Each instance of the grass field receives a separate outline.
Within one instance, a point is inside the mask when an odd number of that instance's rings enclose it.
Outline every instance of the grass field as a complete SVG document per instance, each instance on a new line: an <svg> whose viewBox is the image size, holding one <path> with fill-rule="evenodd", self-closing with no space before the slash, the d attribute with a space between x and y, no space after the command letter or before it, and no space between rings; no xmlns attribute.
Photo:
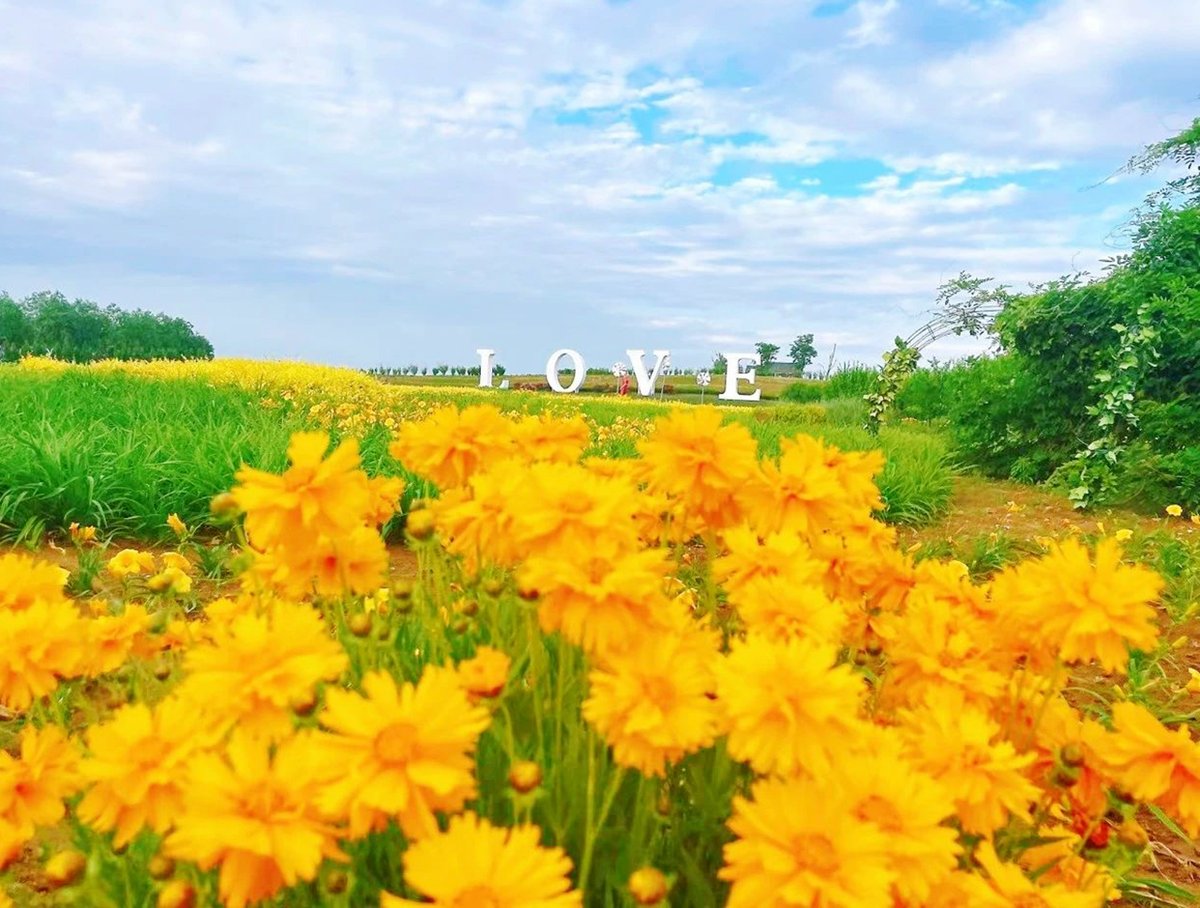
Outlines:
<svg viewBox="0 0 1200 908"><path fill-rule="evenodd" d="M671 411L672 404L636 399L599 399L519 392L489 392L443 385L394 388L336 369L327 385L310 387L287 377L271 388L257 377L141 376L103 369L42 370L0 366L0 393L11 419L0 440L0 532L11 538L36 538L48 531L60 533L73 522L96 525L109 533L132 538L162 538L165 517L173 512L196 526L206 521L210 497L229 486L241 463L280 470L291 433L307 428L329 428L336 436L353 435L360 439L366 472L402 471L387 455L387 444L397 427L437 406L494 402L510 413L583 414L593 433L589 454L631 458L653 419ZM877 442L860 429L862 406L856 401L752 409L726 408L728 418L747 425L765 455L778 455L780 440L800 432L814 433L847 450L867 450L880 445L889 459L879 481L886 505L885 518L898 523L920 523L945 507L951 475L942 438L923 429L891 428ZM404 506L430 490L411 476Z"/></svg>
<svg viewBox="0 0 1200 908"><path fill-rule="evenodd" d="M32 360L0 371L11 425L0 446L0 716L0 906L125 908L378 906L775 906L785 890L796 905L937 908L972 905L1085 908L1195 905L1195 835L1200 829L1200 747L1187 731L1199 715L1200 518L1107 512L1082 519L1049 493L955 474L938 431L903 421L869 437L857 397L749 408L383 383L347 370L246 362L69 366ZM879 447L887 459L880 473L861 453Z"/></svg>

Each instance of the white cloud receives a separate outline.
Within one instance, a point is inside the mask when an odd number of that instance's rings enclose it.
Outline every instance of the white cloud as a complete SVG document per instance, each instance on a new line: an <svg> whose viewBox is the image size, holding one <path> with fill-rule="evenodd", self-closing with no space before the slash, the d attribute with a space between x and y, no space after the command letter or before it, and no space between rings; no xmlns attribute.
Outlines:
<svg viewBox="0 0 1200 908"><path fill-rule="evenodd" d="M859 0L854 9L859 18L858 24L847 32L847 40L852 47L860 47L889 44L893 39L889 27L889 20L898 7L898 0Z"/></svg>

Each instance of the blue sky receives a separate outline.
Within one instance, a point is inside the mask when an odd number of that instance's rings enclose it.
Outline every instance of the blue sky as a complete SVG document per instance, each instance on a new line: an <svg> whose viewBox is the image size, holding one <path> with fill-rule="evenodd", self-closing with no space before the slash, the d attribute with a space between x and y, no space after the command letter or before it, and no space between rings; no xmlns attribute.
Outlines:
<svg viewBox="0 0 1200 908"><path fill-rule="evenodd" d="M939 282L966 268L1020 286L1095 264L1122 242L1113 229L1153 183L1110 176L1141 146L1178 130L1200 111L1195 49L1200 46L1200 4L1192 0L535 0L268 3L114 0L34 4L0 1L0 287L19 297L38 288L185 316L226 355L297 358L352 365L470 363L478 346L494 347L509 368L539 369L557 346L576 347L591 364L608 365L628 347L671 349L676 365L707 364L714 352L814 332L821 356L870 360L921 323ZM951 339L936 352L952 356L973 346Z"/></svg>

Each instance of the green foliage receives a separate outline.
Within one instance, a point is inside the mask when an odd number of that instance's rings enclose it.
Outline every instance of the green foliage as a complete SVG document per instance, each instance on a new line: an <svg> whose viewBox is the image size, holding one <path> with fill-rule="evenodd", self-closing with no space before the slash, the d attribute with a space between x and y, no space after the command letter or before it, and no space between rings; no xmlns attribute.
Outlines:
<svg viewBox="0 0 1200 908"><path fill-rule="evenodd" d="M1146 324L1146 306L1138 310L1138 322L1131 326L1116 324L1112 330L1120 336L1120 343L1109 366L1097 372L1090 390L1098 402L1085 408L1099 434L1075 458L1080 463L1079 484L1070 489L1069 496L1078 508L1084 508L1103 497L1111 484L1112 474L1138 424L1135 400L1145 378L1157 361L1157 331Z"/></svg>
<svg viewBox="0 0 1200 908"><path fill-rule="evenodd" d="M18 302L6 293L0 293L0 361L15 361L26 355L51 355L60 360L87 362L99 359L181 359L212 358L214 349L206 339L196 334L192 326L184 320L142 310L126 311L113 306L102 308L87 300L68 301L61 293L44 291L32 294Z"/></svg>
<svg viewBox="0 0 1200 908"><path fill-rule="evenodd" d="M1193 204L1200 202L1200 118L1195 118L1191 125L1175 136L1149 146L1127 164L1125 171L1144 174L1154 171L1165 163L1171 164L1183 171L1182 175L1171 179L1165 186L1153 193L1148 201L1152 204L1168 203L1175 199L1181 198Z"/></svg>
<svg viewBox="0 0 1200 908"><path fill-rule="evenodd" d="M880 370L860 363L843 365L824 382L824 398L831 399L853 397L861 400L875 389Z"/></svg>
<svg viewBox="0 0 1200 908"><path fill-rule="evenodd" d="M775 357L778 353L780 349L779 345L766 342L759 342L754 345L760 360L759 372L764 375L771 375L771 367Z"/></svg>
<svg viewBox="0 0 1200 908"><path fill-rule="evenodd" d="M968 359L936 372L928 370L913 375L903 393L911 395L903 411L918 418L946 417L955 456L961 464L981 470L987 476L1033 482L1045 480L1059 464L1070 457L1078 448L1071 427L1063 421L1060 411L1046 402L1024 358L1015 354L994 357Z"/></svg>
<svg viewBox="0 0 1200 908"><path fill-rule="evenodd" d="M824 382L801 379L787 385L779 395L780 400L798 403L803 403L819 401L825 397L826 389Z"/></svg>
<svg viewBox="0 0 1200 908"><path fill-rule="evenodd" d="M810 365L817 356L817 352L813 343L814 335L810 333L797 336L790 346L789 355L796 368L798 374L803 374L804 370Z"/></svg>
<svg viewBox="0 0 1200 908"><path fill-rule="evenodd" d="M867 430L873 434L878 434L885 413L891 406L909 376L915 369L920 356L920 351L897 336L895 340L895 347L883 355L883 366L878 375L876 388L866 396L869 409L866 425Z"/></svg>

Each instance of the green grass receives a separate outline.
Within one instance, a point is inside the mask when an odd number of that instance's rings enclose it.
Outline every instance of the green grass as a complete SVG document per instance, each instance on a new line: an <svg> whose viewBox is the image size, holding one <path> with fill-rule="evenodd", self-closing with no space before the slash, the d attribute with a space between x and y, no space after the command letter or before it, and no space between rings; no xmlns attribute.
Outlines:
<svg viewBox="0 0 1200 908"><path fill-rule="evenodd" d="M73 522L96 525L109 537L152 540L169 537L165 517L174 512L194 527L206 523L211 496L230 487L237 469L244 463L277 472L285 466L287 441L293 432L309 427L301 409L264 408L259 393L192 380L153 380L125 375L79 372L47 374L1 368L0 393L9 419L0 441L0 537L35 542L49 532L61 532ZM941 513L949 500L951 475L942 438L931 432L907 427L889 428L876 440L859 428L861 406L854 402L821 404L783 404L733 409L730 417L747 425L766 457L778 454L780 440L805 431L851 451L882 447L888 463L879 479L887 521L919 524ZM606 399L588 396L567 400L557 395L523 394L496 399L499 405L528 412L570 413L582 411L600 425L658 417L672 411L671 403ZM403 472L387 453L388 432L376 427L360 439L367 473ZM621 436L596 446L591 453L614 457L635 456L636 439ZM482 402L477 392L436 391L438 399L461 404ZM411 476L405 503L432 490Z"/></svg>

